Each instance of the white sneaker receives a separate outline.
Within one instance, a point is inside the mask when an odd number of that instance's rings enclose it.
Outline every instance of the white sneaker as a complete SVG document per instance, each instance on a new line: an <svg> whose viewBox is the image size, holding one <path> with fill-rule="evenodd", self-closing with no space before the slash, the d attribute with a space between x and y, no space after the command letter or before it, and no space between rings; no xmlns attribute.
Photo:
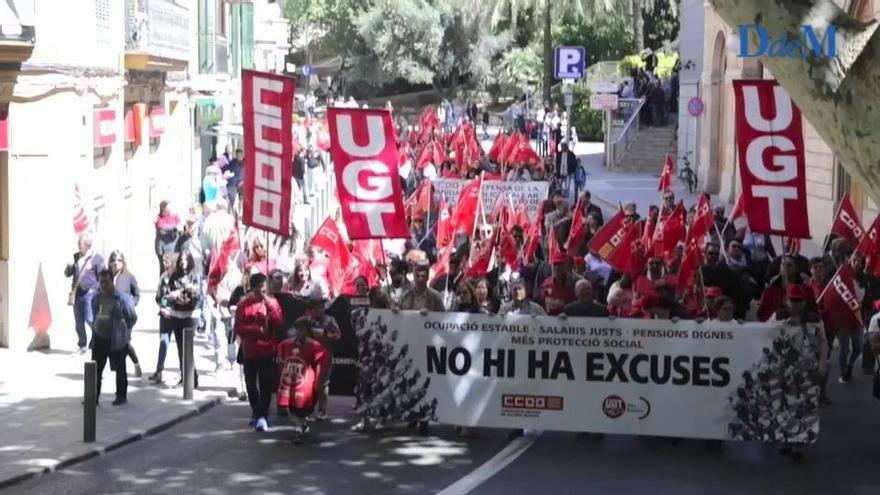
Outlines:
<svg viewBox="0 0 880 495"><path fill-rule="evenodd" d="M269 431L268 421L264 418L262 417L257 420L255 427L255 430L258 431L265 432Z"/></svg>

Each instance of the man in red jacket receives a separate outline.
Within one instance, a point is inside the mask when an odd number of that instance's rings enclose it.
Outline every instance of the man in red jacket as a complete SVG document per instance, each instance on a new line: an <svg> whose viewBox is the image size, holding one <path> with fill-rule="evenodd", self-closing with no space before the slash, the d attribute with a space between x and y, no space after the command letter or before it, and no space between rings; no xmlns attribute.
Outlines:
<svg viewBox="0 0 880 495"><path fill-rule="evenodd" d="M241 347L244 360L243 364L248 397L252 410L251 424L259 431L268 431L267 419L272 397L277 385L274 359L275 353L275 336L282 326L282 314L279 304L274 297L267 295L266 285L267 277L261 273L256 273L250 276L250 293L239 302L236 313L234 329L241 341Z"/></svg>

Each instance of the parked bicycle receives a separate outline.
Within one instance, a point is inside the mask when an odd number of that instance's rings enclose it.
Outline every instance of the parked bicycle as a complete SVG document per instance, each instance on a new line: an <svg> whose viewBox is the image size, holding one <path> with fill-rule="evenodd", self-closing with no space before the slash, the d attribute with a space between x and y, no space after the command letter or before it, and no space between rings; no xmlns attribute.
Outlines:
<svg viewBox="0 0 880 495"><path fill-rule="evenodd" d="M691 194L695 193L697 189L697 176L689 161L688 155L681 156L683 164L678 173L679 178L685 185Z"/></svg>

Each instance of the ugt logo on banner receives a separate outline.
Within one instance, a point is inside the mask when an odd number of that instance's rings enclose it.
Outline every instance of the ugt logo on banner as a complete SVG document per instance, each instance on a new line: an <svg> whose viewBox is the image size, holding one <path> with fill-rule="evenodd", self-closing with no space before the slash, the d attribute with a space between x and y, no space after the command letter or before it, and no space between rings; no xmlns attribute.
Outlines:
<svg viewBox="0 0 880 495"><path fill-rule="evenodd" d="M749 226L754 233L776 234L797 238L810 238L806 194L806 175L801 113L792 101L788 93L776 81L764 80L740 80L733 82L736 100L737 143L740 160L740 173L743 186L743 195L748 212Z"/></svg>
<svg viewBox="0 0 880 495"><path fill-rule="evenodd" d="M295 85L296 80L275 74L242 70L242 109L245 149L245 161L243 223L287 237L290 235L290 211L293 150L292 133L292 116Z"/></svg>
<svg viewBox="0 0 880 495"><path fill-rule="evenodd" d="M403 196L399 179L397 146L390 111L374 109L329 108L328 113L328 122L330 130L331 155L335 168L339 200L349 239L394 238L408 238L410 234L404 213Z"/></svg>

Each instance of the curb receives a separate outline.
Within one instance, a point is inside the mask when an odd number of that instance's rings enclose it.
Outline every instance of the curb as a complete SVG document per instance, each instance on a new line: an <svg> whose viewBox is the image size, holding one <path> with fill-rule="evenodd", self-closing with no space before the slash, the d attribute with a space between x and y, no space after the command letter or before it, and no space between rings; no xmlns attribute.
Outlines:
<svg viewBox="0 0 880 495"><path fill-rule="evenodd" d="M183 414L143 431L132 434L112 443L99 447L94 448L86 452L60 461L53 466L42 468L36 468L23 474L14 476L0 481L0 490L19 484L42 475L54 472L116 450L143 439L165 431L187 420L195 417L226 401L226 397L219 396L206 399L204 403L192 407Z"/></svg>

